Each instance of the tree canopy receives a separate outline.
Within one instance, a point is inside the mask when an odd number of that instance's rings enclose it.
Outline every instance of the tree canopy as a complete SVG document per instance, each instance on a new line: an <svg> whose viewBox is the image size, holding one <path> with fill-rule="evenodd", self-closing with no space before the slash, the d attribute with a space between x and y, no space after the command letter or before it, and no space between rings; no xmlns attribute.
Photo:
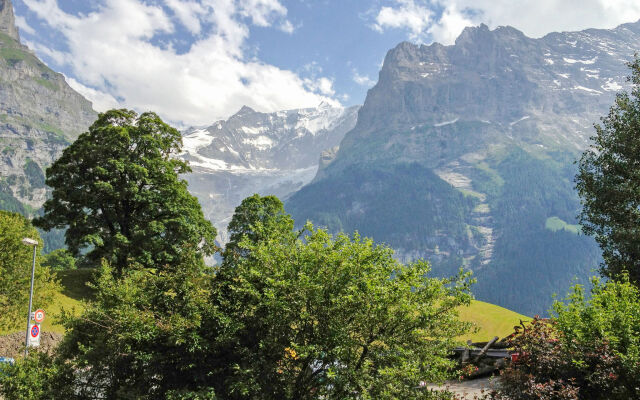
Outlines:
<svg viewBox="0 0 640 400"><path fill-rule="evenodd" d="M334 236L309 224L298 232L277 198L255 196L242 203L234 217L234 232L239 233L237 246L214 271L204 265L201 255L187 245L180 261L159 269L132 262L115 275L105 260L96 275L96 296L79 316L69 313L63 317L67 332L53 359L21 360L9 371L19 377L5 387L5 394L33 392L33 374L45 377L37 389L45 398L57 390L72 399L156 399L349 399L442 398L419 389L420 381L442 381L452 373L449 351L470 325L457 319L457 306L470 303L469 276L462 273L449 279L431 278L429 265L422 261L404 265L395 260L391 249L355 235ZM64 382L60 389L50 382Z"/></svg>
<svg viewBox="0 0 640 400"><path fill-rule="evenodd" d="M148 112L138 115L133 111L121 109L108 111L100 115L94 124L63 152L62 156L48 169L46 183L53 188L52 196L44 205L45 215L33 222L45 230L67 227L65 241L70 251L76 256L83 252L86 261L95 266L104 257L117 273L121 273L131 260L151 268L179 261L185 244L198 248L203 255L213 254L216 230L204 217L197 199L187 191L187 183L178 176L191 170L188 165L174 156L180 152L182 141L178 131L165 123L154 113Z"/></svg>
<svg viewBox="0 0 640 400"><path fill-rule="evenodd" d="M294 226L294 222L290 215L285 213L283 203L275 196L262 196L255 194L244 199L236 209L228 226L228 231L230 235L230 239L225 248L224 259L228 262L235 256L246 255L244 251L239 248L239 243L245 238L254 243L264 240L268 236L291 231Z"/></svg>
<svg viewBox="0 0 640 400"><path fill-rule="evenodd" d="M579 162L579 171L576 177L577 190L582 200L583 208L579 218L585 233L593 235L602 249L604 261L601 270L604 276L615 278L627 270L630 278L633 282L640 283L640 59L636 57L629 65L631 72L629 79L633 85L630 95L625 92L619 93L607 116L601 119L602 124L595 124L596 134L593 138L594 143L582 156Z"/></svg>
<svg viewBox="0 0 640 400"><path fill-rule="evenodd" d="M42 264L48 267L53 270L58 271L76 269L76 262L74 257L65 249L56 249L45 255Z"/></svg>
<svg viewBox="0 0 640 400"><path fill-rule="evenodd" d="M501 383L491 399L502 400L575 399L580 400L623 400L640 398L640 291L623 275L619 280L603 282L596 278L592 278L590 294L586 294L582 285L576 285L562 301L554 302L552 319L548 320L535 319L512 339L512 344L520 357L509 365L501 375Z"/></svg>
<svg viewBox="0 0 640 400"><path fill-rule="evenodd" d="M40 266L41 257L42 241L37 231L26 218L19 214L4 211L0 211L0 331L22 327L26 320L30 285L33 248L22 243L22 238L30 238L38 241L34 288L34 307L43 307L51 302L52 298L61 288L48 268Z"/></svg>
<svg viewBox="0 0 640 400"><path fill-rule="evenodd" d="M77 399L150 399L165 398L173 391L198 391L201 385L205 385L208 372L207 342L202 339L203 319L212 318L208 301L211 277L200 256L190 252L190 257L183 256L178 264L172 264L160 271L133 264L124 269L122 275L117 277L105 262L98 270L95 284L96 297L80 315L66 314L64 318L67 333L58 351L58 363L69 366L76 371L70 384Z"/></svg>
<svg viewBox="0 0 640 400"><path fill-rule="evenodd" d="M334 237L307 224L303 238L299 232L282 230L254 242L248 235L237 244L248 256L233 258L232 262L223 262L214 279L211 302L223 318L212 321L210 332L223 332L217 339L210 364L219 378L214 381L217 396L228 399L261 398L279 399L424 398L425 394L415 390L420 381L439 381L444 379L451 364L446 355L458 337L469 327L457 319L456 307L470 302L468 275L462 275L448 279L429 278L429 265L422 261L404 265L394 260L392 250L356 235L352 238L343 234ZM255 231L264 227L258 222L252 225Z"/></svg>

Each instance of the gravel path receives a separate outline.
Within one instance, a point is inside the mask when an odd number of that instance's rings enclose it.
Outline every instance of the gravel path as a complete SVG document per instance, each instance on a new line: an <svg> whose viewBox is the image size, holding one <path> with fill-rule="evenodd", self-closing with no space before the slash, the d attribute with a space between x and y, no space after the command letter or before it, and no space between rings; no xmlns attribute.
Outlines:
<svg viewBox="0 0 640 400"><path fill-rule="evenodd" d="M490 378L483 378L465 381L448 381L441 385L429 385L428 388L438 390L447 390L457 395L459 399L473 400L475 396L479 396L496 386L496 378Z"/></svg>

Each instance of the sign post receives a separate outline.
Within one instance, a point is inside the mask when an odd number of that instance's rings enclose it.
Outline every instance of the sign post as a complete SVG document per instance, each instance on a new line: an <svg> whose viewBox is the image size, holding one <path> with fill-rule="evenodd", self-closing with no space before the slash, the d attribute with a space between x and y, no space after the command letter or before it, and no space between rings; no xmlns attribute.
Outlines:
<svg viewBox="0 0 640 400"><path fill-rule="evenodd" d="M22 243L29 246L33 246L33 257L31 275L30 294L29 298L28 315L28 320L26 336L25 351L25 358L28 354L28 348L30 345L30 340L31 336L30 332L31 328L31 314L33 294L34 282L35 265L36 257L36 251L38 242L32 239L28 238L23 238ZM39 339L39 327L38 329L38 341Z"/></svg>

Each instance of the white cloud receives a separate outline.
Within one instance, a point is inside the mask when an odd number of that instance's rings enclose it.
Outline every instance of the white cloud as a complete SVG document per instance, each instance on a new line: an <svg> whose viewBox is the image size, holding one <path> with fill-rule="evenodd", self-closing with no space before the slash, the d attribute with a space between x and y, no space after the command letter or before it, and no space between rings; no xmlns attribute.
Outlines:
<svg viewBox="0 0 640 400"><path fill-rule="evenodd" d="M361 75L355 68L352 70L353 76L353 81L362 86L369 87L370 87L374 86L376 82L372 79L365 75Z"/></svg>
<svg viewBox="0 0 640 400"><path fill-rule="evenodd" d="M279 29L286 33L291 34L295 31L296 28L290 21L286 20L280 24Z"/></svg>
<svg viewBox="0 0 640 400"><path fill-rule="evenodd" d="M94 109L99 110L106 110L119 107L119 101L112 96L108 94L86 86L79 82L75 79L70 77L65 76L65 79L71 88L72 88L86 98L91 99L92 103Z"/></svg>
<svg viewBox="0 0 640 400"><path fill-rule="evenodd" d="M441 43L448 44L454 43L456 39L465 27L474 25L477 23L462 13L457 9L455 4L450 4L443 12L437 22L430 26L427 32L437 41Z"/></svg>
<svg viewBox="0 0 640 400"><path fill-rule="evenodd" d="M274 21L280 17L286 16L288 10L277 0L245 0L238 3L239 14L251 18L252 23L255 25L264 27L271 26Z"/></svg>
<svg viewBox="0 0 640 400"><path fill-rule="evenodd" d="M200 34L201 28L200 18L207 10L199 3L195 1L165 0L167 6L172 10L183 25L193 34Z"/></svg>
<svg viewBox="0 0 640 400"><path fill-rule="evenodd" d="M417 2L413 0L396 0L397 7L382 7L379 11L375 19L374 29L382 32L385 28L407 28L410 33L410 37L414 39L419 37L426 28L430 25L432 12L426 5L421 5Z"/></svg>
<svg viewBox="0 0 640 400"><path fill-rule="evenodd" d="M35 34L35 30L30 26L28 24L26 20L23 16L15 16L15 21L16 25L19 29L20 33L24 32L30 34Z"/></svg>
<svg viewBox="0 0 640 400"><path fill-rule="evenodd" d="M203 125L232 114L244 105L263 111L315 106L324 100L337 101L327 98L334 95L333 81L327 77L315 76L304 78L293 72L267 64L246 55L250 24L287 30L286 8L277 0L164 0L164 9L158 0L154 3L140 0L104 0L95 11L85 15L71 15L60 9L56 0L23 0L26 5L44 21L65 37L67 51L46 53L60 64L68 66L74 79L68 79L70 84L94 103L95 109L102 110L116 106L133 108L140 111L153 110L169 121L194 125ZM192 44L179 54L174 48L178 40L185 40L174 36L178 23L183 26L192 34L187 38ZM42 51L44 46L34 43L35 51ZM159 34L164 42L159 44Z"/></svg>
<svg viewBox="0 0 640 400"><path fill-rule="evenodd" d="M384 6L375 11L375 21L373 28L379 31L390 29L407 29L410 39L422 42L436 41L446 44L452 44L465 26L477 25L482 22L493 28L502 25L511 25L532 37L540 37L552 31L572 31L590 28L611 28L626 22L633 22L640 19L640 1L636 0L522 0L515 2L511 0L392 0L391 6ZM437 8L443 9L442 14L433 12Z"/></svg>
<svg viewBox="0 0 640 400"><path fill-rule="evenodd" d="M315 92L318 92L324 95L328 96L332 96L336 93L333 87L333 80L329 79L325 77L323 77L316 79L310 79L308 78L304 80L305 85L311 90Z"/></svg>
<svg viewBox="0 0 640 400"><path fill-rule="evenodd" d="M44 54L55 62L56 64L61 65L66 64L69 58L69 54L54 50L46 46L21 38L21 42L31 49L35 51L39 54Z"/></svg>

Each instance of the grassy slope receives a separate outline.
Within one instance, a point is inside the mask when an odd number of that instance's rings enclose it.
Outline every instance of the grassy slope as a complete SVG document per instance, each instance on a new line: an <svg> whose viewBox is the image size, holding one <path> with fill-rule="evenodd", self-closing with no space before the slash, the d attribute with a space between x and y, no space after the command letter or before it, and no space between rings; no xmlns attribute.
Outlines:
<svg viewBox="0 0 640 400"><path fill-rule="evenodd" d="M48 314L42 326L43 331L52 331L58 333L64 333L64 327L56 323L57 318L63 308L68 311L79 312L82 308L82 301L91 298L91 289L84 284L89 280L93 271L85 269L74 270L59 272L58 276L63 287L62 293L58 295L48 310L45 310Z"/></svg>
<svg viewBox="0 0 640 400"><path fill-rule="evenodd" d="M469 307L464 307L460 308L460 316L462 320L472 322L477 326L478 331L474 333L472 332L460 338L464 340L470 339L473 341L487 341L496 336L502 338L509 335L514 331L513 327L519 324L520 320L527 321L532 319L528 317L502 307L480 301L473 301Z"/></svg>
<svg viewBox="0 0 640 400"><path fill-rule="evenodd" d="M82 301L91 297L91 289L85 285L93 271L84 269L75 270L60 272L57 274L63 286L63 291L55 297L54 302L49 306L44 308L46 315L41 327L43 332L47 332L64 333L64 328L59 324L57 320L63 308L68 311L75 309L75 313L82 309ZM14 332L4 332L0 331L0 335ZM23 331L24 327L13 331Z"/></svg>
<svg viewBox="0 0 640 400"><path fill-rule="evenodd" d="M466 334L461 340L485 341L490 339L494 336L504 337L513 332L513 326L518 325L520 320L529 320L530 318L507 309L481 301L473 301L469 307L460 308L460 317L466 321L473 322L478 328L478 332ZM69 310L82 310L82 301L91 298L91 289L85 285L93 271L81 269L57 273L64 289L62 293L57 296L53 304L45 309L47 315L42 327L43 332L48 332L64 333L64 328L55 322L62 309Z"/></svg>

